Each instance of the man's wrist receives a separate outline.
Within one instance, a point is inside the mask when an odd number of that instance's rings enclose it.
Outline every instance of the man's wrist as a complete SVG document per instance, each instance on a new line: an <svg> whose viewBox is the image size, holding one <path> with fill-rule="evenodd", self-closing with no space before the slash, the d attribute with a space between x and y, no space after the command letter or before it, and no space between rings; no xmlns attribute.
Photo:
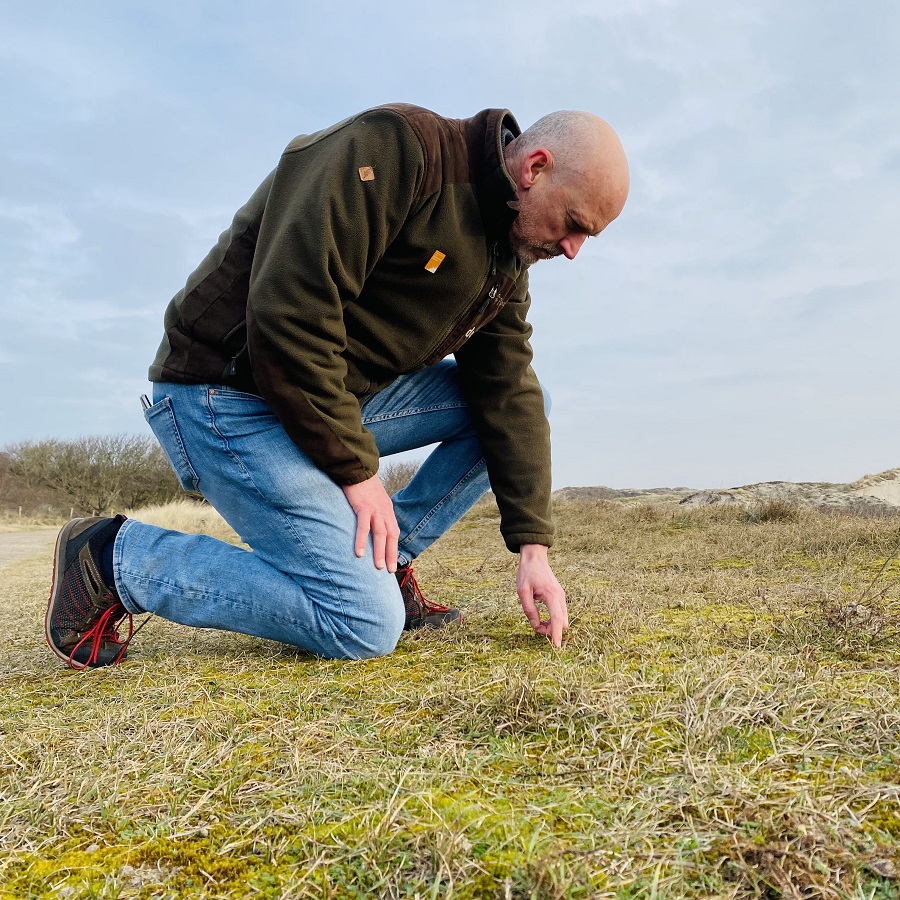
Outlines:
<svg viewBox="0 0 900 900"><path fill-rule="evenodd" d="M520 561L524 562L537 561L547 562L548 558L548 547L541 544L522 544L519 549L520 555Z"/></svg>

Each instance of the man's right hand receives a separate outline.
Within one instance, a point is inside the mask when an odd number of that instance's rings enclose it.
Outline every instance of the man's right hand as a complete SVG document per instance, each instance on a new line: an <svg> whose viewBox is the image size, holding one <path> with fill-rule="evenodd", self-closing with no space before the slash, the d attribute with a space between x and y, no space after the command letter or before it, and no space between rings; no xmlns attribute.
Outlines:
<svg viewBox="0 0 900 900"><path fill-rule="evenodd" d="M535 632L550 638L553 645L558 648L562 643L563 634L569 626L566 598L565 592L554 575L548 560L548 547L541 545L521 545L519 564L517 574L517 589L523 610ZM549 614L549 620L542 620L537 603L543 603Z"/></svg>
<svg viewBox="0 0 900 900"><path fill-rule="evenodd" d="M342 488L357 518L357 525L354 542L354 549L357 557L362 557L365 552L368 535L372 534L374 561L376 568L381 569L386 565L391 574L397 571L399 529L394 512L392 502L377 474L368 480Z"/></svg>

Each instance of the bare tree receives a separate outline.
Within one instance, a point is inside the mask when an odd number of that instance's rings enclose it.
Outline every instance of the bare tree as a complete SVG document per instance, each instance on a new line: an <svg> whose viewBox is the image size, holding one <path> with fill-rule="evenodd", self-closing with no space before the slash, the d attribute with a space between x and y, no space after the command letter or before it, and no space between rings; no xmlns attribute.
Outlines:
<svg viewBox="0 0 900 900"><path fill-rule="evenodd" d="M407 485L412 479L418 470L420 464L418 462L394 461L380 468L379 475L387 493L392 496Z"/></svg>
<svg viewBox="0 0 900 900"><path fill-rule="evenodd" d="M11 461L9 472L35 487L49 487L61 494L74 508L96 514L106 512L117 506L131 508L150 502L165 502L179 495L180 488L168 462L154 439L150 436L120 435L84 437L69 441L53 439L15 444L5 449Z"/></svg>

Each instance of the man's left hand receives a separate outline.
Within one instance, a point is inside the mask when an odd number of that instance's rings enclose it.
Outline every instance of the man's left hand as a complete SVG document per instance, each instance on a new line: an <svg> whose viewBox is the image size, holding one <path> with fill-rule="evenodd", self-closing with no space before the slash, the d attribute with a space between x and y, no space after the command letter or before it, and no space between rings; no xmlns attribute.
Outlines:
<svg viewBox="0 0 900 900"><path fill-rule="evenodd" d="M362 482L341 488L357 518L357 524L354 541L355 555L360 558L364 556L367 540L371 533L375 567L379 569L387 568L390 573L397 571L399 528L391 499L377 474Z"/></svg>
<svg viewBox="0 0 900 900"><path fill-rule="evenodd" d="M542 545L529 544L520 546L520 557L517 575L517 590L523 610L536 633L550 637L554 647L561 647L563 633L569 626L565 592L554 575L548 560L548 548ZM549 613L549 621L542 621L537 602L543 603Z"/></svg>

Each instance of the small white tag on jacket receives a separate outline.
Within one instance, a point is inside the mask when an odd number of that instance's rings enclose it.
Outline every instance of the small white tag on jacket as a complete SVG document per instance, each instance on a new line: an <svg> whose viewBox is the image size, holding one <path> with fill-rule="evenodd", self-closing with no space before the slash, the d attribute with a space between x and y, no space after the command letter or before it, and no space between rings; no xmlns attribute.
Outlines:
<svg viewBox="0 0 900 900"><path fill-rule="evenodd" d="M362 182L375 180L375 174L372 166L363 166L358 169L359 177Z"/></svg>
<svg viewBox="0 0 900 900"><path fill-rule="evenodd" d="M444 260L446 255L443 252L436 250L424 268L429 272L434 274Z"/></svg>

